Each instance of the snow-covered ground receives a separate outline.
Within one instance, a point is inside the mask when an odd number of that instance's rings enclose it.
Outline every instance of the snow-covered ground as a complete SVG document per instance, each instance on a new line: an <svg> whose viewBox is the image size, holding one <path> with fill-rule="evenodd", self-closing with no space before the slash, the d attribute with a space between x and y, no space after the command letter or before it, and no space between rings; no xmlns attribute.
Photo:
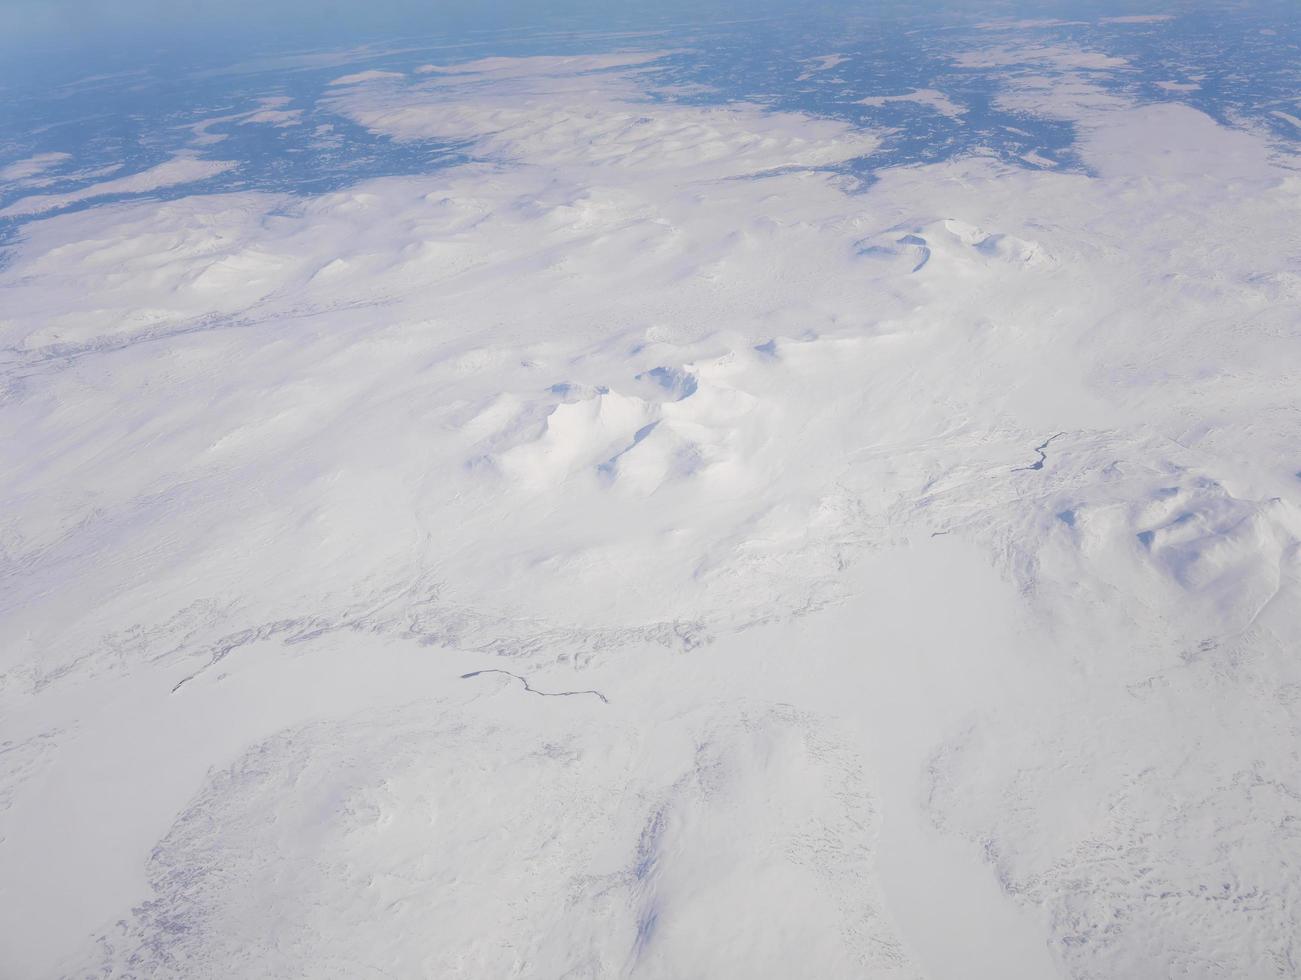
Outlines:
<svg viewBox="0 0 1301 980"><path fill-rule="evenodd" d="M875 152L882 134L792 112L650 100L661 52L487 61L341 76L328 104L351 121L397 140L464 140L475 161L425 176L376 179L312 198L251 192L105 205L30 223L0 273L0 576L0 976L1022 979L1301 976L1301 409L1301 173L1286 149L1179 104L1140 104L1098 79L1125 62L1102 52L999 42L958 62L1018 66L998 98L1018 110L1075 124L1087 173L1013 167L979 154L881 172L865 187L836 165ZM171 170L106 182L188 180L199 159L178 158Z"/></svg>

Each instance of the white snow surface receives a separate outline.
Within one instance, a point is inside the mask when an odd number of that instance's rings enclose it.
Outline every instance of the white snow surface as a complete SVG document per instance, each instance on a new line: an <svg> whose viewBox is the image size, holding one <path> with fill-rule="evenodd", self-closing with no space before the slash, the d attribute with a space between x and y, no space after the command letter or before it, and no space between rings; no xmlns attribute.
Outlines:
<svg viewBox="0 0 1301 980"><path fill-rule="evenodd" d="M45 172L62 164L71 158L71 154L60 152L48 152L31 156L14 162L0 169L0 181L9 182L17 182L41 175Z"/></svg>
<svg viewBox="0 0 1301 980"><path fill-rule="evenodd" d="M0 544L0 975L7 977L1086 978L1298 976L1301 909L1301 413L1301 176L1280 150L1180 105L1132 105L1071 73L1016 79L1002 97L1077 122L1088 174L1004 166L985 156L886 171L867 190L826 168L876 148L877 135L796 114L646 100L654 59L626 55L559 66L554 59L496 59L469 69L341 78L330 104L377 133L466 140L479 162L310 198L244 193L101 206L32 223L0 272ZM1028 60L1101 71L1105 56L1036 48Z"/></svg>
<svg viewBox="0 0 1301 980"><path fill-rule="evenodd" d="M59 194L31 195L20 199L0 210L0 218L35 215L102 197L114 195L141 194L160 189L203 180L235 168L237 164L232 161L202 160L186 153L180 153L170 159L138 173L90 185L77 190Z"/></svg>
<svg viewBox="0 0 1301 980"><path fill-rule="evenodd" d="M918 89L902 94L879 96L868 96L857 101L861 104L872 106L881 106L896 102L911 102L928 106L945 116L959 120L966 112L965 108L954 102L941 92L933 89Z"/></svg>

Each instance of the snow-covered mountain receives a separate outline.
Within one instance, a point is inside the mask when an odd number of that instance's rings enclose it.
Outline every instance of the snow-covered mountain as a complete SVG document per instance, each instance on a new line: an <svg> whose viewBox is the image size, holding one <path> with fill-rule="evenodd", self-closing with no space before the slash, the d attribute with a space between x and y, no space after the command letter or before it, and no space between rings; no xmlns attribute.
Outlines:
<svg viewBox="0 0 1301 980"><path fill-rule="evenodd" d="M16 137L0 160L9 237L0 276L0 977L924 978L1301 977L1301 171L1286 127L1301 109L1270 101L1255 115L1196 103L1211 75L1135 53L1133 36L1176 48L1193 15L1144 12L1061 21L989 20L925 34L944 73L889 87L858 71L851 34L789 58L787 88L817 87L807 109L688 80L718 34L584 35L583 47L525 54L491 38L468 56L417 47L297 56L249 70L249 98L169 125L179 136L133 170ZM322 190L275 183L241 147L253 131L286 154L334 152L341 168ZM368 145L392 147L395 172L347 175ZM1281 19L1261 43L1295 47L1296 24ZM321 77L312 96L285 92L303 66Z"/></svg>

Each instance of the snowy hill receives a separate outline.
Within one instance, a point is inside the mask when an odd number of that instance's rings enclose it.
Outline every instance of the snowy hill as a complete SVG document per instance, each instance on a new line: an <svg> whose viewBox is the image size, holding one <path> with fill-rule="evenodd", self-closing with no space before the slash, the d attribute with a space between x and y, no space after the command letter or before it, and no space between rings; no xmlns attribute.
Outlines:
<svg viewBox="0 0 1301 980"><path fill-rule="evenodd" d="M992 21L963 29L940 76L903 87L853 83L853 52L789 59L800 85L843 86L855 117L696 90L683 79L688 37L608 39L588 52L352 55L322 64L319 93L288 102L269 84L247 108L188 126L165 160L131 173L76 173L76 155L32 146L1 160L11 236L0 269L0 577L0 976L25 977L1015 978L1284 977L1301 976L1301 454L1301 179L1295 142L1132 81L1155 70L1114 38L1179 31L1179 18L1133 17L1088 26ZM392 146L406 167L297 191L262 181L238 150L248 126L330 146L322 118L351 140ZM986 110L1069 134L1069 146L979 146ZM948 154L901 161L921 122L966 133Z"/></svg>

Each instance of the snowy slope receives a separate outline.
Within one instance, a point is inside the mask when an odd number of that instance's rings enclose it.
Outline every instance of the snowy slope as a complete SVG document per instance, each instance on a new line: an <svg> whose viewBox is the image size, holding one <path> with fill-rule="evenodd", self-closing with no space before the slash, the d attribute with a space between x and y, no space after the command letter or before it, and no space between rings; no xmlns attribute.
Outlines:
<svg viewBox="0 0 1301 980"><path fill-rule="evenodd" d="M1289 977L1301 974L1301 741L1301 413L1301 184L1295 156L1180 104L1135 104L1092 77L1124 66L1097 52L998 47L983 56L1025 66L999 98L1077 126L1088 174L1008 167L983 155L882 172L864 189L833 165L874 152L879 136L841 123L743 105L708 108L646 98L658 55L517 59L342 77L328 98L337 113L395 139L463 139L478 161L423 177L378 179L309 199L251 192L102 206L31 223L0 276L3 377L0 524L0 973L6 976L347 977Z"/></svg>

